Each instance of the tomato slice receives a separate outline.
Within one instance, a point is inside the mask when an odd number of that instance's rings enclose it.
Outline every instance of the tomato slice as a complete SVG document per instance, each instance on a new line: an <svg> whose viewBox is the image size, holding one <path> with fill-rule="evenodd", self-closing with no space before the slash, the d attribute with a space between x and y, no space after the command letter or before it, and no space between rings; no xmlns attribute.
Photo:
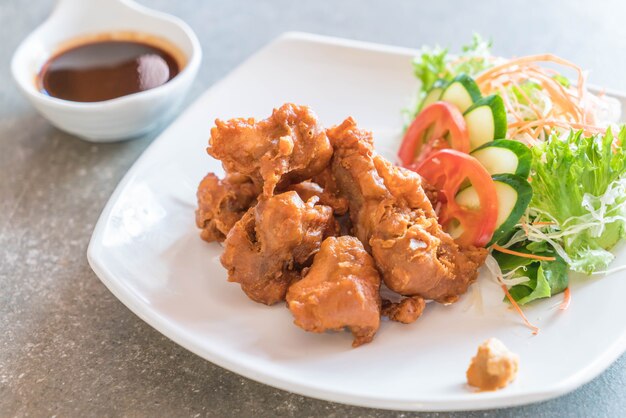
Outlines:
<svg viewBox="0 0 626 418"><path fill-rule="evenodd" d="M475 158L465 153L450 149L443 149L432 154L417 167L416 171L428 182L440 191L440 201L442 205L439 212L439 221L446 231L453 229L460 232L460 236L454 237L455 241L461 245L473 245L481 247L487 245L495 231L498 213L498 200L495 185L489 173ZM461 186L465 184L468 179L476 191L479 203L478 207L471 207L460 205L455 198Z"/></svg>
<svg viewBox="0 0 626 418"><path fill-rule="evenodd" d="M470 150L469 134L463 116L458 108L447 102L440 101L432 104L422 110L409 127L403 139L398 155L400 160L405 168L413 169L434 152L446 148L451 148L468 154Z"/></svg>

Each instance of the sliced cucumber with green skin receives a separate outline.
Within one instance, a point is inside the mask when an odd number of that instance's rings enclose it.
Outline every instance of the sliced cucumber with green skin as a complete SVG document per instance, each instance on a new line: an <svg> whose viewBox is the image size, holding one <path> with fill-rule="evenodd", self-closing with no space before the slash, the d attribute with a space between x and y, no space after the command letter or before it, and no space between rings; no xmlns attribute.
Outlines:
<svg viewBox="0 0 626 418"><path fill-rule="evenodd" d="M440 79L435 81L432 87L423 100L420 106L419 112L424 109L424 108L433 103L440 100L440 98L447 84L446 80Z"/></svg>
<svg viewBox="0 0 626 418"><path fill-rule="evenodd" d="M486 169L491 175L502 174L515 174L525 179L528 178L531 166L532 155L530 150L527 146L520 142L506 139L500 139L486 143L469 153L478 160Z"/></svg>
<svg viewBox="0 0 626 418"><path fill-rule="evenodd" d="M526 179L513 174L499 174L492 177L495 184L498 201L498 215L496 223L496 228L488 246L496 242L505 234L515 226L526 210L532 197L532 188ZM473 185L459 192L454 199L461 205L471 208L479 209L480 203L478 195Z"/></svg>
<svg viewBox="0 0 626 418"><path fill-rule="evenodd" d="M506 112L502 98L497 95L492 95L478 100L464 112L464 118L466 123L469 136L471 149L477 148L495 139L505 138L507 130L507 119Z"/></svg>
<svg viewBox="0 0 626 418"><path fill-rule="evenodd" d="M439 100L445 101L454 105L463 113L482 97L479 88L473 79L465 74L461 74L453 79L444 89Z"/></svg>
<svg viewBox="0 0 626 418"><path fill-rule="evenodd" d="M526 179L516 175L510 174L499 174L492 177L496 186L499 204L498 217L496 229L491 240L488 245L490 245L496 242L509 231L515 227L525 212L532 198L532 188Z"/></svg>

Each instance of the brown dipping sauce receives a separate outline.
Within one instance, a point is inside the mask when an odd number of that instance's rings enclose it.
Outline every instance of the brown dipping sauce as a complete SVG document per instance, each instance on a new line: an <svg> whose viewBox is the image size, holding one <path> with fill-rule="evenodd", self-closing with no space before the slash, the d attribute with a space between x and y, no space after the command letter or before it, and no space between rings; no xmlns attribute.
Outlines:
<svg viewBox="0 0 626 418"><path fill-rule="evenodd" d="M54 56L44 65L37 78L38 87L42 93L61 99L78 102L96 102L108 100L144 91L163 85L176 76L181 70L179 62L167 51L159 47L145 42L130 40L109 39L107 40L98 40L72 47Z"/></svg>

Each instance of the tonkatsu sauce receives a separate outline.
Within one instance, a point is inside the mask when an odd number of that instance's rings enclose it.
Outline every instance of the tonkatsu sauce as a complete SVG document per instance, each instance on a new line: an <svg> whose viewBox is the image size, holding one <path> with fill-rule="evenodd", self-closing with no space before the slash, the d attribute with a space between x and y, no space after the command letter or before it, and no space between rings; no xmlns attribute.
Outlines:
<svg viewBox="0 0 626 418"><path fill-rule="evenodd" d="M81 102L96 102L108 100L144 91L163 85L176 76L181 70L179 63L172 54L157 46L144 42L129 40L97 40L72 47L59 53L46 62L38 76L37 81L40 91L50 96L70 101Z"/></svg>

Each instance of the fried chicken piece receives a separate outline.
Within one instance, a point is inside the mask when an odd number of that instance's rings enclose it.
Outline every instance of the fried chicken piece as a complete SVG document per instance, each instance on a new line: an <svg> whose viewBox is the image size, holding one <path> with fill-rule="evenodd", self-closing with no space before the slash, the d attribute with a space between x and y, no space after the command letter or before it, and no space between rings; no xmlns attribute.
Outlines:
<svg viewBox="0 0 626 418"><path fill-rule="evenodd" d="M263 186L263 194L267 197L271 196L276 188L285 188L288 184L301 182L312 178L326 168L332 155L332 148L324 130L319 124L316 116L308 107L291 104L286 104L274 110L271 117L261 120L239 118L226 121L216 120L216 126L211 131L211 136L207 152L213 157L222 161L225 171L240 173L251 177L255 182Z"/></svg>
<svg viewBox="0 0 626 418"><path fill-rule="evenodd" d="M487 249L472 247L460 248L448 234L444 232L421 185L421 177L413 172L393 165L377 155L373 163L392 196L392 207L386 201L385 208L370 242L378 266L384 277L388 277L394 291L406 295L417 295L444 303L454 302L477 277L477 269L482 265L487 254ZM420 265L420 279L416 280L416 262Z"/></svg>
<svg viewBox="0 0 626 418"><path fill-rule="evenodd" d="M341 330L347 327L352 332L354 339L352 345L356 347L371 341L380 325L380 278L370 255L365 251L361 242L356 238L349 236L329 237L322 243L320 250L315 256L312 266L301 280L291 285L286 296L288 306L294 317L294 323L305 330L318 333L328 330Z"/></svg>
<svg viewBox="0 0 626 418"><path fill-rule="evenodd" d="M348 200L343 196L342 196L338 187L336 179L329 164L324 170L313 178L312 181L320 185L323 190L324 199L327 201L329 206L333 207L335 214L340 216L345 214L348 212L349 206Z"/></svg>
<svg viewBox="0 0 626 418"><path fill-rule="evenodd" d="M394 166L374 152L372 134L358 129L354 120L350 118L327 132L335 151L332 163L332 169L339 188L349 201L350 212L355 234L371 252L386 285L392 290L402 295L422 297L444 303L454 302L477 277L477 269L483 263L487 253L485 249L472 248L460 249L448 234L444 232L438 223L432 206L421 186L421 177L414 172Z"/></svg>
<svg viewBox="0 0 626 418"><path fill-rule="evenodd" d="M329 192L318 184L312 181L305 181L297 184L293 184L287 187L287 190L291 190L296 191L302 200L306 201L313 197L317 197L319 199L319 203L323 205L330 206L335 214L340 216L346 213L348 209L348 203L346 199Z"/></svg>
<svg viewBox="0 0 626 418"><path fill-rule="evenodd" d="M407 324L415 322L422 314L426 304L424 299L418 296L404 298L400 301L395 303L384 299L382 306L382 315L387 316L390 320Z"/></svg>
<svg viewBox="0 0 626 418"><path fill-rule="evenodd" d="M222 180L212 173L208 173L199 185L197 193L198 205L196 212L196 224L201 230L201 238L208 242L216 241L223 242L230 230L251 206L255 205L257 197L260 193L260 188L253 183L249 177L236 174L229 174Z"/></svg>
<svg viewBox="0 0 626 418"><path fill-rule="evenodd" d="M257 205L247 211L231 230L226 239L224 252L221 257L221 263L228 271L228 281L240 283L242 289L252 300L269 305L284 300L289 285L300 277L301 270L310 264L314 255L319 249L323 239L336 233L337 227L330 207L316 204L317 198L312 198L305 203L294 190L265 199L261 199Z"/></svg>

